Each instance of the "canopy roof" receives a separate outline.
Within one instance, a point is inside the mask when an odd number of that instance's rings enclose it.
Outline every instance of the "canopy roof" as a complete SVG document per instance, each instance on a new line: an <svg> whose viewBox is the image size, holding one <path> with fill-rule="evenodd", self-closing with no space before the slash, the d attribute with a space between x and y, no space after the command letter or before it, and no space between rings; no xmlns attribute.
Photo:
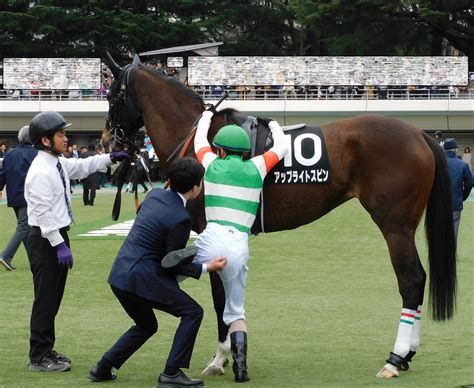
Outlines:
<svg viewBox="0 0 474 388"><path fill-rule="evenodd" d="M192 51L199 55L212 56L218 56L218 47L224 43L222 42L213 42L211 43L195 44L193 45L179 46L139 53L140 56L149 56L182 52Z"/></svg>

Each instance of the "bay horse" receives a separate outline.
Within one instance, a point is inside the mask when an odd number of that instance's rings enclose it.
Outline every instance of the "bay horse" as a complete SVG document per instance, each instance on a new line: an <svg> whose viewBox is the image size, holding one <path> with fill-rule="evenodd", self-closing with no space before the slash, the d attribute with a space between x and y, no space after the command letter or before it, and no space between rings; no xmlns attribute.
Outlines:
<svg viewBox="0 0 474 388"><path fill-rule="evenodd" d="M452 318L455 305L456 283L456 250L453 228L450 182L444 152L440 146L424 132L398 119L374 115L357 117L321 126L332 171L332 181L327 184L266 185L263 190L265 232L289 230L315 221L351 198L357 198L383 234L387 244L392 265L395 272L402 301L402 310L395 345L384 367L377 373L377 377L388 378L399 376L398 370L407 370L419 344L421 309L423 303L426 274L420 261L415 242L415 232L425 210L425 228L428 244L430 285L429 290L432 315L435 320L446 320ZM145 127L162 166L166 171L171 157L186 138L205 108L202 98L179 81L146 69L136 55L132 63L121 69L107 52L107 61L115 78L108 95L109 107L103 139L108 140L113 136L115 149L133 147L133 140L141 126ZM211 282L214 304L218 317L218 339L223 344L228 330L219 317L223 310L224 297L218 276L213 276ZM198 199L188 202L187 206L193 220L193 230L199 233L204 230L206 224L202 194ZM225 109L214 115L209 133L210 144L219 129L240 112ZM214 373L222 372L227 355L217 354L212 363ZM192 144L184 154L195 157Z"/></svg>

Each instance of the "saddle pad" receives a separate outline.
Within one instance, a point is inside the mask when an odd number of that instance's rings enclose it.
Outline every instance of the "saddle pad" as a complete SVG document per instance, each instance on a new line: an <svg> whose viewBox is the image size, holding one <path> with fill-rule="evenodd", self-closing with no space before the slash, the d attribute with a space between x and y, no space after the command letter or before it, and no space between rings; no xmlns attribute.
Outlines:
<svg viewBox="0 0 474 388"><path fill-rule="evenodd" d="M320 127L305 127L286 131L285 135L288 141L289 151L287 155L269 172L264 181L264 185L299 184L326 184L331 182L331 172L329 160L323 134Z"/></svg>

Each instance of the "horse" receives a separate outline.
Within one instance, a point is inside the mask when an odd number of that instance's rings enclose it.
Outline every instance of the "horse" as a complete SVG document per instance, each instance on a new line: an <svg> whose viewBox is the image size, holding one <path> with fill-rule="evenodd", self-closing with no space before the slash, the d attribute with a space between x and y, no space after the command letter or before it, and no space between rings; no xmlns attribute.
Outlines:
<svg viewBox="0 0 474 388"><path fill-rule="evenodd" d="M374 115L355 117L321 126L332 171L331 183L325 184L297 184L264 186L263 193L265 232L289 230L315 221L351 198L357 198L380 230L386 242L402 301L402 310L395 345L386 363L376 375L381 378L397 377L400 370L407 370L419 344L421 310L427 276L419 257L415 243L415 232L425 211L425 230L428 243L429 271L429 299L433 320L451 320L455 309L456 283L456 249L453 227L450 184L444 152L437 142L418 128L398 119ZM114 149L132 148L137 131L144 126L165 171L179 148L183 155L195 157L190 133L206 106L200 96L177 80L146 69L136 55L131 64L120 67L107 52L107 61L115 78L108 95L109 107L103 137L104 141L114 140ZM227 329L220 318L225 297L218 276L212 276L211 281L212 293L218 320L218 343L223 344L227 334ZM199 233L204 230L206 224L202 194L195 201L188 201L187 206L193 221L193 230ZM234 121L242 113L231 109L223 109L214 115L209 133L211 141L221 126ZM227 356L220 346L209 373L222 373ZM190 147L183 146L185 142L192 143Z"/></svg>

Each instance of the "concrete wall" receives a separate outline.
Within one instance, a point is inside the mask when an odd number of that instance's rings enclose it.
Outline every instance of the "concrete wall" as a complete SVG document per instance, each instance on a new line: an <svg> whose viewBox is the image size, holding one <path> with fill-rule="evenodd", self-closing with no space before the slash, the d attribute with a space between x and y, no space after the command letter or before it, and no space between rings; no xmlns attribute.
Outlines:
<svg viewBox="0 0 474 388"><path fill-rule="evenodd" d="M442 129L447 137L450 134L467 142L470 146L474 145L474 100L453 100L265 100L249 100L245 101L231 100L224 101L221 106L234 108L254 116L273 117L278 120L284 125L288 125L302 122L313 125L322 125L363 114L380 114L395 117L406 121L424 130L431 131ZM75 143L84 145L99 137L104 126L108 105L106 101L23 101L0 100L0 143L9 138L12 143L19 128L30 122L34 115L41 111L56 110L62 113L68 121L73 123L68 132Z"/></svg>

